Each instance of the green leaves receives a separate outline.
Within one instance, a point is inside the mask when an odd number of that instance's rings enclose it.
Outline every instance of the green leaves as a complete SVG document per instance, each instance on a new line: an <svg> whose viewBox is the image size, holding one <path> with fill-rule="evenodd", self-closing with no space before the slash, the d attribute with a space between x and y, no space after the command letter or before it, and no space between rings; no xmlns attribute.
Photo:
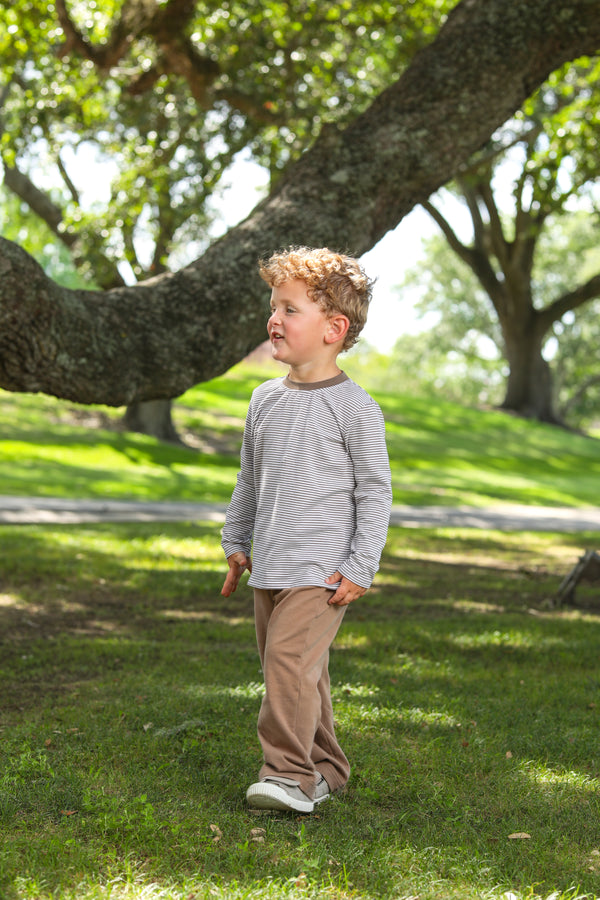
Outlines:
<svg viewBox="0 0 600 900"><path fill-rule="evenodd" d="M53 7L39 0L15 0L8 9L0 9L0 50L4 64L0 85L3 100L0 151L6 165L16 167L44 191L51 185L53 200L62 212L63 234L78 242L76 261L104 288L117 283L116 266L126 258L138 280L165 268L181 234L206 242L210 218L207 202L236 155L245 148L276 178L317 135L325 123L349 120L364 108L377 93L394 79L442 18L448 0L423 0L411 4L303 0L299 3L211 0L206 4L142 3L137 0L67 3ZM92 207L84 189L92 182L106 186ZM94 147L93 168L83 166L83 147Z"/></svg>

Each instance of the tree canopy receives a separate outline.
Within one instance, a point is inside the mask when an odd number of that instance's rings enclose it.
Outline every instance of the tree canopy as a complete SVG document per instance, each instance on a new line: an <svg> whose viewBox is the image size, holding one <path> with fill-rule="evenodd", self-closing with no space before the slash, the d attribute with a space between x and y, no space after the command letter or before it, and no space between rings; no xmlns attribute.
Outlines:
<svg viewBox="0 0 600 900"><path fill-rule="evenodd" d="M211 198L236 155L244 149L269 170L272 181L315 138L326 123L347 121L393 79L435 27L448 0L425 0L402 8L393 3L307 3L294 6L261 2L197 4L186 2L57 3L54 18L48 16L46 3L19 0L8 9L3 56L12 66L4 88L2 153L6 185L26 202L72 251L75 261L99 288L123 285L124 260L138 281L177 265L169 262L172 250L189 242L199 250L205 248ZM85 205L87 186L73 172L76 152L105 165L106 201ZM54 180L50 192L40 182L40 172Z"/></svg>
<svg viewBox="0 0 600 900"><path fill-rule="evenodd" d="M5 178L21 179L19 195L31 205L48 203L55 212L55 230L92 264L99 291L70 290L53 284L27 254L3 239L0 245L0 386L10 390L42 391L81 401L122 405L138 400L174 397L198 382L225 370L263 340L266 296L256 272L256 259L287 244L327 245L361 255L416 205L449 180L555 69L568 60L595 53L600 45L600 23L595 0L576 0L566 8L545 0L514 5L503 0L461 0L442 23L443 4L304 3L287 15L278 4L210 4L201 8L182 0L133 0L119 4L56 3L55 11L38 3L18 0L2 13L9 25L2 99ZM271 168L272 190L243 223L206 247L206 196L240 147L247 146ZM54 140L60 128L77 143L93 138L105 155L119 157L112 194L121 205L120 237L76 208L78 188L68 176L66 143ZM125 254L133 270L144 268L135 236L142 217L153 223L154 251L149 270L159 273L140 284L126 286L116 261ZM34 184L25 165L40 148L57 147L56 165L64 174L58 198ZM174 273L164 271L169 249L164 238L182 229L199 240L200 256ZM165 170L178 172L177 189L166 191ZM364 69L373 63L372 77L359 78L360 59ZM74 70L87 86L83 94L75 84ZM424 22L440 28L431 40Z"/></svg>

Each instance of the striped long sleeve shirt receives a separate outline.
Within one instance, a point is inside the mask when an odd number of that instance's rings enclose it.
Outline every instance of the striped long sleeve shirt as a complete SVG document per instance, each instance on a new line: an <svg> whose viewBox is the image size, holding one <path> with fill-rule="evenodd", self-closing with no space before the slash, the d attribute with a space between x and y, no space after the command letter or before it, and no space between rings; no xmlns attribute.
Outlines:
<svg viewBox="0 0 600 900"><path fill-rule="evenodd" d="M241 456L241 467L223 528L222 545L227 557L240 550L250 555L252 543L253 570L248 584L265 590L314 585L328 587L323 580L337 571L360 587L368 588L377 570L387 534L391 504L391 479L383 416L377 403L344 373L326 381L308 384L292 382L288 377L269 380L254 390L247 414Z"/></svg>

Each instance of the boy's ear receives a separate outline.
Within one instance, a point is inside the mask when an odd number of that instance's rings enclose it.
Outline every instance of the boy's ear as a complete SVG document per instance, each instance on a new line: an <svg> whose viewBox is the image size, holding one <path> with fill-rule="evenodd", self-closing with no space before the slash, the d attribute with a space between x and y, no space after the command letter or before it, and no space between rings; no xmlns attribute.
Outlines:
<svg viewBox="0 0 600 900"><path fill-rule="evenodd" d="M349 319L345 315L336 313L329 318L329 326L325 335L325 342L329 344L337 342L344 339L349 329Z"/></svg>

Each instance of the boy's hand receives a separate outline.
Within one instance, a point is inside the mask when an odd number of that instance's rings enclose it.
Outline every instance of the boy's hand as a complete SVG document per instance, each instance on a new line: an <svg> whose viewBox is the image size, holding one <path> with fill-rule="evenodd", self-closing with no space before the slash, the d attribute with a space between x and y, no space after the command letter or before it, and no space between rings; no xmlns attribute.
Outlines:
<svg viewBox="0 0 600 900"><path fill-rule="evenodd" d="M229 568L224 584L220 593L226 597L230 596L236 589L239 583L241 576L246 568L250 573L252 570L252 565L250 557L248 557L241 550L229 556L227 560Z"/></svg>
<svg viewBox="0 0 600 900"><path fill-rule="evenodd" d="M351 602L365 594L366 589L355 584L336 571L334 574L325 579L325 583L334 583L341 582L333 596L329 599L328 604L342 606L349 605Z"/></svg>

